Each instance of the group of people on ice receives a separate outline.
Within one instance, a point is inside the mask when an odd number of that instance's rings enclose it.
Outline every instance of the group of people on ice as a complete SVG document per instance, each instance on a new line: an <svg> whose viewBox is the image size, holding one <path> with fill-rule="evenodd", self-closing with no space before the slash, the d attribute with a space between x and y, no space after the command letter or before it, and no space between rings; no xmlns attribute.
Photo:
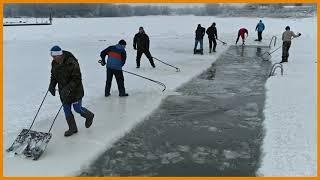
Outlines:
<svg viewBox="0 0 320 180"><path fill-rule="evenodd" d="M72 53L61 49L59 46L53 46L50 51L53 59L51 63L51 73L50 82L48 90L55 97L57 83L61 102L62 102L66 120L69 128L65 131L64 136L70 136L78 132L78 128L73 114L71 108L73 105L74 110L86 119L85 122L85 127L88 128L93 124L94 113L82 106L82 100L84 93L80 68L78 61ZM100 52L101 59L100 64L107 67L107 78L105 88L105 97L110 96L111 83L114 75L118 84L119 96L124 97L129 96L125 89L123 73L122 68L126 62L126 57L127 57L125 48L127 44L125 40L121 39L116 45L110 46ZM145 54L153 68L156 67L150 52L149 47L150 41L148 36L141 26L138 33L134 35L133 48L137 50L136 63L136 68L140 68L140 63L142 54ZM108 57L106 61L106 56Z"/></svg>
<svg viewBox="0 0 320 180"><path fill-rule="evenodd" d="M203 54L203 39L205 35L205 32L208 36L209 44L209 53L214 52L216 52L216 48L217 44L216 40L220 40L218 38L216 24L214 21L211 26L206 29L200 25L199 23L195 32L195 37L194 54ZM245 40L245 35L246 33L248 37L248 31L246 28L243 28L239 29L237 38L236 43L237 45L240 36L242 39L242 45L246 45L244 44ZM256 27L256 31L258 31L258 39L255 41L261 41L262 39L262 32L264 31L265 27L261 19L260 21ZM200 49L197 49L197 47L200 42Z"/></svg>
<svg viewBox="0 0 320 180"><path fill-rule="evenodd" d="M78 61L72 53L61 49L59 46L53 46L50 51L53 59L51 63L51 76L48 91L55 97L56 85L58 85L58 89L61 102L62 102L66 120L69 128L65 131L64 136L70 136L78 132L77 125L71 109L73 107L74 111L78 113L85 118L85 127L88 128L93 124L94 113L82 106L82 100L84 93L80 68ZM121 39L118 44L110 46L100 52L101 61L100 62L102 66L106 65L106 69L107 76L105 88L105 97L110 96L111 83L114 75L118 84L119 96L124 97L129 96L125 89L124 82L124 78L122 68L125 65L127 56L125 48L127 44L125 40ZM150 45L150 41L148 36L145 32L143 27L140 27L138 33L134 35L133 44L133 48L137 50L136 61L136 68L140 68L140 63L142 54L145 54L153 68L156 67L154 63L153 58L149 50ZM216 24L212 22L212 25L206 30L199 24L196 30L196 34L194 52L195 54L198 43L200 43L200 51L203 55L203 38L206 32L209 40L209 53L216 52L216 47L218 38ZM282 47L282 62L288 62L289 52L292 37L296 37L301 36L301 32L297 35L291 31L288 25L282 35L283 44ZM242 27L238 32L238 36L236 41L236 45L240 36L242 39L242 44L244 45L246 33L248 37L248 30ZM262 33L264 29L264 25L261 20L256 27L258 34L258 41L262 41ZM108 57L106 61L106 56Z"/></svg>
<svg viewBox="0 0 320 180"><path fill-rule="evenodd" d="M222 41L218 39L216 24L214 21L211 26L206 29L200 25L199 23L195 32L195 37L194 54L203 54L203 39L205 35L205 32L208 36L209 44L209 53L214 52L216 52L216 48L217 44L216 40ZM282 37L283 44L282 45L282 59L281 63L286 62L288 62L289 52L289 51L291 44L292 37L297 37L301 36L301 32L296 35L293 31L291 31L289 26L285 27L285 32L283 32ZM257 25L256 24L255 31L257 31L258 38L254 41L258 41L261 42L262 40L262 33L265 29L265 26L261 19ZM248 38L248 30L245 28L240 28L238 31L237 39L236 40L236 46L238 42L240 37L241 37L242 41L242 45L245 45L245 41L246 35ZM200 49L197 49L197 47L200 42Z"/></svg>

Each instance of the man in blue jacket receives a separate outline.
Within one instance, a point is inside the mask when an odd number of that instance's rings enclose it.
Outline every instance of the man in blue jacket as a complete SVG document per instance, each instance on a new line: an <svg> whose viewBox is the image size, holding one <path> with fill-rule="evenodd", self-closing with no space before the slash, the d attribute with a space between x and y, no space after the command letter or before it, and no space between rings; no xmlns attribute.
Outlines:
<svg viewBox="0 0 320 180"><path fill-rule="evenodd" d="M101 64L102 66L106 65L107 69L107 77L105 89L105 97L111 96L110 95L110 91L112 83L113 76L114 74L118 85L119 95L121 97L129 96L128 95L125 90L124 84L124 80L122 68L124 65L126 61L126 50L125 52L126 41L121 39L117 45L110 46L102 51L101 50L100 56L102 59ZM107 54L108 56L107 62L106 64L105 58Z"/></svg>
<svg viewBox="0 0 320 180"><path fill-rule="evenodd" d="M264 31L265 27L265 26L262 22L262 20L260 20L258 24L257 24L255 29L258 33L258 39L255 41L261 41L262 39L262 32Z"/></svg>

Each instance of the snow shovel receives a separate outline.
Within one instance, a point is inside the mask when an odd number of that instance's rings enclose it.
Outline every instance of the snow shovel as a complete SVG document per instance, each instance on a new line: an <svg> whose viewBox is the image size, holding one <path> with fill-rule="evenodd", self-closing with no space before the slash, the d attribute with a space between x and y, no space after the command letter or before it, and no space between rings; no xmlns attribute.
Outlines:
<svg viewBox="0 0 320 180"><path fill-rule="evenodd" d="M13 144L7 149L7 152L13 151L15 155L19 155L23 154L24 156L29 158L33 158L33 160L37 160L43 153L52 136L52 134L51 133L47 133L35 131L27 129L23 129L15 140Z"/></svg>
<svg viewBox="0 0 320 180"><path fill-rule="evenodd" d="M15 155L23 155L27 158L31 158L34 160L38 160L45 150L52 136L50 132L57 117L62 107L62 105L60 108L54 119L52 124L48 132L46 132L48 133L31 130L32 127L39 112L46 97L48 93L48 91L47 91L44 98L43 99L37 112L29 129L23 129L13 143L6 151L9 152L13 151Z"/></svg>

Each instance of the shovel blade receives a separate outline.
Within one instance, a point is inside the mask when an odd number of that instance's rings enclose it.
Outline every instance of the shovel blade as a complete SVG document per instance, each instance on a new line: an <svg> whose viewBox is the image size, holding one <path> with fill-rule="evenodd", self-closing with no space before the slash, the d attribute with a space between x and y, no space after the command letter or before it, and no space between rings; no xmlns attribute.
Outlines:
<svg viewBox="0 0 320 180"><path fill-rule="evenodd" d="M271 53L265 52L267 53L263 53L261 56L262 60L267 61L268 61L273 57L269 54Z"/></svg>
<svg viewBox="0 0 320 180"><path fill-rule="evenodd" d="M28 158L32 158L33 160L37 160L42 154L46 148L52 136L52 134L51 133L47 133L36 131L25 129L23 129L13 143L6 151L9 152L14 152L14 154L19 155L23 155Z"/></svg>

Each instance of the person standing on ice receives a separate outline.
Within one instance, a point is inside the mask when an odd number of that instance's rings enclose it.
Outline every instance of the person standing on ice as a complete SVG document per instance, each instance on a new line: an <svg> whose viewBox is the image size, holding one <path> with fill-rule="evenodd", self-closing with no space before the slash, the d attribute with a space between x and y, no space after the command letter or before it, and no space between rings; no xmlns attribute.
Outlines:
<svg viewBox="0 0 320 180"><path fill-rule="evenodd" d="M139 27L139 32L135 34L133 42L133 47L136 51L137 49L136 64L136 68L140 68L140 63L143 52L144 53L148 59L152 67L155 68L155 64L154 63L153 58L149 50L149 46L150 42L148 35L145 32L143 27Z"/></svg>
<svg viewBox="0 0 320 180"><path fill-rule="evenodd" d="M248 38L248 30L246 28L242 28L240 29L239 29L237 38L236 42L236 46L238 41L239 41L239 37L241 36L242 40L242 45L246 45L244 44L245 40L245 35L246 33Z"/></svg>
<svg viewBox="0 0 320 180"><path fill-rule="evenodd" d="M282 37L283 44L282 45L282 61L279 63L288 62L289 52L289 51L291 44L292 37L297 37L301 36L301 32L300 34L299 32L297 36L293 31L290 31L290 27L286 25L285 32L283 32Z"/></svg>
<svg viewBox="0 0 320 180"><path fill-rule="evenodd" d="M194 50L194 54L196 54L197 46L199 42L200 44L200 53L203 54L203 38L205 34L205 28L201 27L201 24L198 24L197 28L195 32L195 41Z"/></svg>
<svg viewBox="0 0 320 180"><path fill-rule="evenodd" d="M216 44L216 39L218 39L216 26L216 25L215 21L206 31L207 35L208 35L209 43L209 53L213 52L211 51L216 52L216 48L217 42ZM212 47L212 42L213 44L213 50Z"/></svg>
<svg viewBox="0 0 320 180"><path fill-rule="evenodd" d="M124 83L124 78L122 68L124 65L126 61L126 50L125 52L126 41L124 40L120 40L117 45L111 46L110 46L102 51L101 50L100 57L102 58L101 63L102 66L106 65L107 71L107 78L105 88L105 97L111 96L110 95L110 91L112 83L113 75L115 76L118 86L119 96L122 97L128 96L128 95L125 90ZM107 62L106 64L105 58L107 54L108 56Z"/></svg>
<svg viewBox="0 0 320 180"><path fill-rule="evenodd" d="M264 31L265 27L265 26L262 22L262 20L260 20L258 24L256 26L255 31L257 31L258 35L258 39L255 41L261 41L262 39L262 32Z"/></svg>
<svg viewBox="0 0 320 180"><path fill-rule="evenodd" d="M94 114L86 108L82 106L82 99L84 95L84 91L82 82L81 75L80 67L77 60L72 53L63 50L58 46L53 46L50 51L53 58L51 65L51 74L50 83L48 91L55 97L55 88L58 83L59 93L66 119L69 129L65 131L64 136L70 136L78 132L77 126L75 121L74 116L71 110L71 106L73 106L74 110L87 120L85 122L85 127L88 128L92 125Z"/></svg>

